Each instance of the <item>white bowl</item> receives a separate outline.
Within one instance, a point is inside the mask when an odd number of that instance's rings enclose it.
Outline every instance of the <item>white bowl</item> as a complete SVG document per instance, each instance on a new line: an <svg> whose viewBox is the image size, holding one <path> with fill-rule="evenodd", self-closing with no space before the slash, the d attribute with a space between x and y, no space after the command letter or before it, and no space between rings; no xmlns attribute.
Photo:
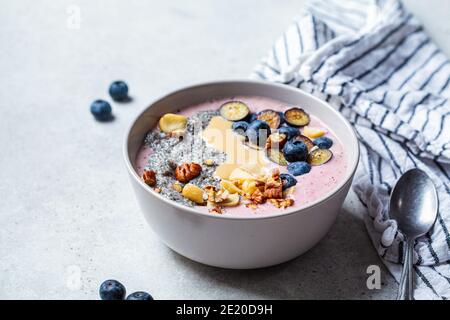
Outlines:
<svg viewBox="0 0 450 320"><path fill-rule="evenodd" d="M256 81L224 81L197 85L176 91L154 102L140 114L132 124L126 135L124 150L124 158L139 205L146 219L153 230L165 244L183 256L204 264L225 268L242 269L261 268L285 262L302 254L318 243L326 234L334 223L350 187L359 160L359 148L357 139L351 126L343 116L326 103L298 89L288 86ZM348 169L344 177L332 191L301 209L293 208L282 211L277 211L272 215L261 217L234 217L202 213L167 199L147 187L137 174L134 165L136 155L147 132L155 126L161 115L212 99L239 96L263 96L278 100L290 105L300 105L307 111L320 118L336 135L344 144L344 149L347 156Z"/></svg>

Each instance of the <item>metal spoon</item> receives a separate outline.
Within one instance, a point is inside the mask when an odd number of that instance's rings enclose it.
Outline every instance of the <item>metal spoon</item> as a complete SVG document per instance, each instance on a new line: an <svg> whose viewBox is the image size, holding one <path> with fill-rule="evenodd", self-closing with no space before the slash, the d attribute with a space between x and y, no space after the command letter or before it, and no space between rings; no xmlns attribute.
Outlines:
<svg viewBox="0 0 450 320"><path fill-rule="evenodd" d="M438 200L436 190L431 180L426 173L418 169L411 169L403 174L397 182L392 192L389 211L390 217L396 220L399 229L405 237L404 264L400 280L399 289L397 300L412 300L413 296L413 249L416 238L420 237L429 231L435 222L437 216L438 206Z"/></svg>

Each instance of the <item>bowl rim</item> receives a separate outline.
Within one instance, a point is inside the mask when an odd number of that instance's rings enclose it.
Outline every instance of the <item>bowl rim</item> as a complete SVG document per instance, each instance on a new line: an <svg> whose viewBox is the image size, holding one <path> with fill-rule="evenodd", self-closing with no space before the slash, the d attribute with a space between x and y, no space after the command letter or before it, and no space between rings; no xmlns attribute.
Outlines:
<svg viewBox="0 0 450 320"><path fill-rule="evenodd" d="M257 220L272 219L280 217L285 217L294 214L301 213L319 205L332 198L351 181L357 169L360 156L360 151L359 142L353 128L349 122L340 112L335 109L328 103L300 89L286 85L258 80L250 80L245 79L241 80L222 80L203 82L181 87L181 88L174 90L155 99L134 118L126 131L123 146L123 155L127 169L132 178L150 195L163 202L178 209L198 216L202 216L215 219L236 220ZM351 132L351 139L350 143L354 144L356 157L350 160L348 172L338 185L333 189L321 197L303 207L299 208L284 209L283 211L271 214L266 214L263 216L244 216L244 217L205 213L178 203L163 196L147 186L138 175L133 165L128 152L128 143L131 131L137 121L156 103L173 95L196 88L211 86L225 85L226 84L252 84L278 87L285 90L298 91L324 105L331 112L337 116Z"/></svg>

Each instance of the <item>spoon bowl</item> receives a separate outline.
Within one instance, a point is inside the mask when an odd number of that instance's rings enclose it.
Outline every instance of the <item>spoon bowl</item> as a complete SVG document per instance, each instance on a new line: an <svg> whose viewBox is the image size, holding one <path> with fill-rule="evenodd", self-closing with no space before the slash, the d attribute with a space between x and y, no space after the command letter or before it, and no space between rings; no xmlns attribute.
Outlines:
<svg viewBox="0 0 450 320"><path fill-rule="evenodd" d="M390 201L390 208L389 210L391 218L396 220L399 228L406 237L412 237L416 238L425 234L434 224L437 216L438 200L436 190L433 183L426 173L418 169L411 169L403 174L394 187Z"/></svg>
<svg viewBox="0 0 450 320"><path fill-rule="evenodd" d="M412 276L413 262L413 249L415 240L429 231L436 221L438 209L438 199L435 187L431 180L426 173L418 169L411 169L403 174L397 182L392 192L390 201L389 214L392 219L396 220L398 227L405 239L404 265L400 281L399 291L397 299L411 300L413 297L413 280Z"/></svg>

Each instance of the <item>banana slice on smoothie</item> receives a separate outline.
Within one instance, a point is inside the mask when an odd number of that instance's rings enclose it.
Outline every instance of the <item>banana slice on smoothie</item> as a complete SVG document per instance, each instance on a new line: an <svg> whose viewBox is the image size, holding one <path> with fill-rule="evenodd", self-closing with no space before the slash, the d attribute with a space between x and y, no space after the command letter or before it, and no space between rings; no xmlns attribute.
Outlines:
<svg viewBox="0 0 450 320"><path fill-rule="evenodd" d="M240 168L235 168L231 173L229 177L230 180L237 180L241 182L245 181L246 180L255 180L256 178L255 176L248 172Z"/></svg>
<svg viewBox="0 0 450 320"><path fill-rule="evenodd" d="M260 112L259 112L257 116L257 120L266 121L264 122L268 123L270 128L272 129L276 129L280 126L281 122L281 118L279 113L273 110L265 110Z"/></svg>
<svg viewBox="0 0 450 320"><path fill-rule="evenodd" d="M224 103L220 108L220 115L226 119L230 121L238 121L243 119L247 117L250 112L248 106L244 103L240 101L231 101Z"/></svg>
<svg viewBox="0 0 450 320"><path fill-rule="evenodd" d="M305 126L309 124L310 122L310 118L309 114L304 111L304 110L300 108L294 107L284 112L284 117L286 122L291 125L297 127Z"/></svg>
<svg viewBox="0 0 450 320"><path fill-rule="evenodd" d="M270 148L272 149L267 149L267 157L273 162L278 164L282 166L287 166L288 164L283 154L283 153L276 149L274 149Z"/></svg>
<svg viewBox="0 0 450 320"><path fill-rule="evenodd" d="M281 133L277 132L273 132L268 138L266 142L266 149L282 149L287 140L287 138L286 134Z"/></svg>
<svg viewBox="0 0 450 320"><path fill-rule="evenodd" d="M262 178L265 174L265 173L262 167L259 165L255 163L247 163L241 165L240 168L241 169L255 176L255 177Z"/></svg>
<svg viewBox="0 0 450 320"><path fill-rule="evenodd" d="M221 179L220 185L223 189L227 190L230 194L242 194L242 190L240 189L231 181L223 179L222 181Z"/></svg>
<svg viewBox="0 0 450 320"><path fill-rule="evenodd" d="M160 118L159 123L160 130L166 133L171 133L175 132L179 133L184 131L186 128L187 123L187 119L185 116L176 114L168 113L167 113Z"/></svg>
<svg viewBox="0 0 450 320"><path fill-rule="evenodd" d="M324 149L316 148L310 152L307 158L307 162L311 165L314 166L318 166L324 164L329 161L332 157L333 156L332 152L328 149Z"/></svg>
<svg viewBox="0 0 450 320"><path fill-rule="evenodd" d="M183 187L182 194L184 197L200 205L205 203L205 199L204 198L205 192L199 187L193 184L188 183Z"/></svg>
<svg viewBox="0 0 450 320"><path fill-rule="evenodd" d="M245 180L242 184L242 190L244 193L251 194L257 190L257 189L261 189L264 185L264 182L259 181L255 180Z"/></svg>
<svg viewBox="0 0 450 320"><path fill-rule="evenodd" d="M326 134L326 132L324 129L313 127L306 126L303 130L303 134L309 138L314 139L314 138L318 138Z"/></svg>
<svg viewBox="0 0 450 320"><path fill-rule="evenodd" d="M220 203L220 206L227 207L235 206L239 205L240 201L240 197L239 194L235 193L236 194L230 194L225 200Z"/></svg>

